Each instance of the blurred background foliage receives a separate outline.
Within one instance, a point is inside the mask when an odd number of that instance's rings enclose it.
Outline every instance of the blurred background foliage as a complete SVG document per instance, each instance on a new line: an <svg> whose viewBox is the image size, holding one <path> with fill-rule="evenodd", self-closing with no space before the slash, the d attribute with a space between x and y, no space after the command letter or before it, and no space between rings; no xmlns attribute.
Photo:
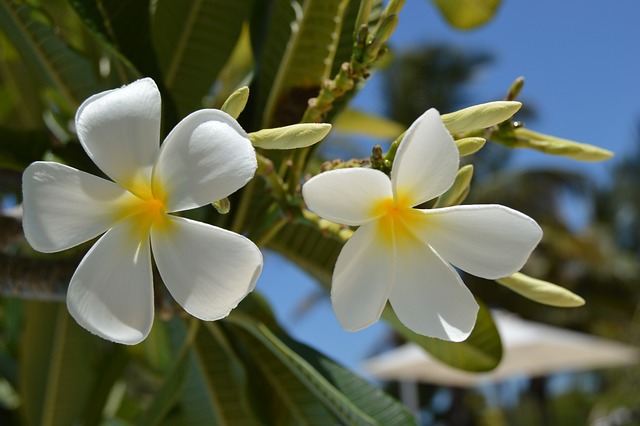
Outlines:
<svg viewBox="0 0 640 426"><path fill-rule="evenodd" d="M156 322L149 338L133 348L112 344L87 333L70 318L64 304L65 286L88 245L54 255L38 255L24 242L20 219L21 173L30 162L43 159L58 161L95 174L101 174L80 147L72 125L76 107L89 96L148 75L158 83L163 99L163 135L192 110L219 106L240 86L250 86L249 104L238 120L248 132L305 121L336 122L372 72L383 65L390 122L378 120L380 133L391 140L430 106L446 113L467 105L472 98L464 86L475 67L491 65L490 52L469 53L441 44L389 55L384 44L395 26L402 1L361 0L184 0L97 1L87 0L1 0L0 7L0 293L0 424L194 425L198 424L287 425L310 424L414 424L411 414L393 398L319 352L288 337L257 290L226 319L210 324L185 317L161 285L156 285ZM527 267L528 274L564 285L589 300L589 309L563 310L540 306L493 284L465 276L475 294L489 306L506 306L524 316L637 344L636 313L640 241L637 157L616 164L612 188L597 188L583 176L558 170L505 171L511 150L495 143L468 159L476 170L469 201L503 203L531 215L543 225L545 238ZM318 171L324 151L305 149L280 152L257 150L267 164L252 183L231 197L231 212L223 216L210 207L195 211L196 218L246 234L264 249L273 250L299 265L327 289L336 257L344 241L342 233L301 210L299 183L305 173ZM416 342L440 360L469 371L487 371L499 363L503 348L495 326L484 304L475 331L465 343L455 344L415 335L399 324L389 309L384 316L403 339ZM470 30L492 18L500 0L432 1L452 26ZM578 198L594 212L587 227L573 229L564 209L567 197ZM628 378L609 390L624 395L635 382ZM521 120L535 117L535 111L525 106ZM470 398L467 407L478 407L477 399Z"/></svg>

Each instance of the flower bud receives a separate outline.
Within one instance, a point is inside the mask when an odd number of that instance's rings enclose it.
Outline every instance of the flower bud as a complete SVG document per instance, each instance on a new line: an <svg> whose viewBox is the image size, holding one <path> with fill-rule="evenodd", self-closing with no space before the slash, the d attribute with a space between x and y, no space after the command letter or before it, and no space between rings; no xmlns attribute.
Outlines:
<svg viewBox="0 0 640 426"><path fill-rule="evenodd" d="M454 183L449 189L438 198L433 207L434 208L439 208L452 206L461 204L469 193L470 184L473 174L473 165L468 165L461 167L458 171Z"/></svg>
<svg viewBox="0 0 640 426"><path fill-rule="evenodd" d="M237 119L246 106L248 100L249 94L249 89L247 86L243 86L230 95L224 103L221 108L221 110L227 113L233 117L233 118Z"/></svg>
<svg viewBox="0 0 640 426"><path fill-rule="evenodd" d="M455 141L459 151L459 156L462 157L470 155L475 153L481 149L486 143L486 139L479 137L469 137L456 140Z"/></svg>
<svg viewBox="0 0 640 426"><path fill-rule="evenodd" d="M536 132L526 128L521 127L514 129L516 139L514 143L508 145L517 148L527 148L537 150L549 154L567 157L577 160L591 162L603 161L610 158L614 155L611 151L591 145L560 138Z"/></svg>
<svg viewBox="0 0 640 426"><path fill-rule="evenodd" d="M533 278L519 272L510 276L495 280L500 284L529 299L545 305L560 307L578 307L586 304L583 298L564 288L549 282Z"/></svg>
<svg viewBox="0 0 640 426"><path fill-rule="evenodd" d="M254 147L266 149L274 149L281 150L301 148L310 146L322 140L328 134L331 129L331 124L325 123L302 123L287 126L269 129L264 129L248 134L249 138Z"/></svg>
<svg viewBox="0 0 640 426"><path fill-rule="evenodd" d="M476 105L451 113L442 115L442 120L450 133L461 133L479 129L484 129L496 125L505 121L512 117L520 108L522 103L513 101L496 101L487 103Z"/></svg>

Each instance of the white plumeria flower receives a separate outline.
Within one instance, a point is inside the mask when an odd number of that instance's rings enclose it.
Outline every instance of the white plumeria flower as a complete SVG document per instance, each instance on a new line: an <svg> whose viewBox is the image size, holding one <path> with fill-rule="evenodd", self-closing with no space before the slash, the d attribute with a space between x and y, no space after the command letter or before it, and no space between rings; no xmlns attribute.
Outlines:
<svg viewBox="0 0 640 426"><path fill-rule="evenodd" d="M456 144L443 124L438 111L430 109L413 123L400 143L391 172L391 179L381 171L362 168L340 169L323 173L310 179L302 188L305 201L310 209L325 219L350 226L360 226L344 246L338 258L333 275L331 295L334 311L343 328L354 332L378 321L388 299L401 322L416 333L451 341L462 341L468 337L476 321L478 305L452 265L472 274L489 279L505 277L519 270L541 238L542 232L536 222L524 214L500 205L466 205L433 209L419 209L415 207L442 194L453 184L459 165L459 156Z"/></svg>
<svg viewBox="0 0 640 426"><path fill-rule="evenodd" d="M160 148L161 97L153 80L146 78L123 87L93 95L81 105L76 115L77 134L84 149L97 166L114 181L106 180L55 162L34 162L23 173L24 209L24 229L27 240L35 250L48 253L68 249L104 233L83 258L70 281L67 296L67 308L77 322L91 332L111 341L134 345L145 339L151 329L154 311L151 249L160 274L172 296L191 315L204 320L215 320L225 317L254 288L262 267L261 251L247 238L224 229L170 214L202 206L226 197L245 185L253 176L257 167L255 152L245 132L233 118L222 111L209 109L194 112L181 121L169 134Z"/></svg>

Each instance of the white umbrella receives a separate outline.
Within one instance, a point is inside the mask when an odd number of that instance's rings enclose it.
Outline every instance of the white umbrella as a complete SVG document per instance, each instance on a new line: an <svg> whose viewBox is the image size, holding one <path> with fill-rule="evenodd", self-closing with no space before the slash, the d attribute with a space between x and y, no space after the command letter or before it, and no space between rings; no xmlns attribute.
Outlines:
<svg viewBox="0 0 640 426"><path fill-rule="evenodd" d="M493 312L493 316L503 342L503 358L500 364L495 370L484 373L469 373L451 367L437 360L415 344L407 344L368 359L364 364L364 371L376 378L412 382L423 382L456 387L474 387L481 384L495 383L514 377L538 377L560 372L595 369L637 364L640 360L640 352L637 348L617 342L582 333L521 319L514 315L502 312Z"/></svg>

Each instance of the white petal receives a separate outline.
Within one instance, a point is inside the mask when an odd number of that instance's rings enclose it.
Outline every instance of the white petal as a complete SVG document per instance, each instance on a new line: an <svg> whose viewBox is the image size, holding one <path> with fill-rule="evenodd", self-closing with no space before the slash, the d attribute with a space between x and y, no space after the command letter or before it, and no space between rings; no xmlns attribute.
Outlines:
<svg viewBox="0 0 640 426"><path fill-rule="evenodd" d="M255 151L247 135L234 118L219 110L208 109L194 112L181 121L168 136L162 146L161 151L153 176L154 193L167 195L167 211L178 211L198 207L226 197L244 186L254 175L257 165Z"/></svg>
<svg viewBox="0 0 640 426"><path fill-rule="evenodd" d="M453 139L445 127L437 110L431 108L415 121L407 131L398 149L392 169L391 177L393 184L394 195L398 198L404 198L411 206L415 206L442 194L453 184L459 165L459 156L457 147Z"/></svg>
<svg viewBox="0 0 640 426"><path fill-rule="evenodd" d="M69 248L89 240L104 232L113 222L113 212L118 203L133 196L114 183L61 164L50 162L35 162L26 169L23 175L23 207L24 211L23 224L26 238L33 248L42 252L55 252Z"/></svg>
<svg viewBox="0 0 640 426"><path fill-rule="evenodd" d="M415 240L415 244L402 245L403 250L397 252L394 285L390 298L391 305L401 322L416 333L449 341L463 341L469 336L475 324L478 308L476 301L455 270L441 259L428 247Z"/></svg>
<svg viewBox="0 0 640 426"><path fill-rule="evenodd" d="M243 236L221 228L179 217L169 216L170 223L167 230L152 228L151 234L154 257L159 271L168 289L176 301L191 315L204 320L215 320L225 317L248 293L252 291L261 272L263 260L260 250L248 239Z"/></svg>
<svg viewBox="0 0 640 426"><path fill-rule="evenodd" d="M362 225L346 243L339 255L333 275L331 294L333 309L338 320L344 329L348 331L356 331L369 326L378 321L388 299L388 295L391 290L393 270L393 248L382 243L376 234L376 223Z"/></svg>
<svg viewBox="0 0 640 426"><path fill-rule="evenodd" d="M422 213L426 219L425 225L412 230L425 243L430 245L437 253L449 262L467 272L480 277L491 279L506 277L521 269L531 253L542 237L542 230L533 219L515 210L499 205L466 205L430 210L423 210Z"/></svg>
<svg viewBox="0 0 640 426"><path fill-rule="evenodd" d="M302 186L303 197L309 209L323 218L335 222L347 225L360 225L379 216L382 212L376 214L375 209L378 201L392 198L391 183L388 177L379 170L359 168L350 168L330 171L314 176Z"/></svg>
<svg viewBox="0 0 640 426"><path fill-rule="evenodd" d="M103 338L122 344L137 344L146 338L152 326L154 310L151 261L149 243L148 239L141 241L135 241L130 237L132 233L131 223L123 222L103 235L84 257L71 280L67 295L67 304L69 311L79 324L91 332Z"/></svg>
<svg viewBox="0 0 640 426"><path fill-rule="evenodd" d="M160 138L161 100L159 92L153 80L149 78L144 78L121 88L107 91L92 96L81 105L76 114L76 128L79 139L85 150L98 167L111 178L126 188L131 189L142 182L148 184L158 151Z"/></svg>

